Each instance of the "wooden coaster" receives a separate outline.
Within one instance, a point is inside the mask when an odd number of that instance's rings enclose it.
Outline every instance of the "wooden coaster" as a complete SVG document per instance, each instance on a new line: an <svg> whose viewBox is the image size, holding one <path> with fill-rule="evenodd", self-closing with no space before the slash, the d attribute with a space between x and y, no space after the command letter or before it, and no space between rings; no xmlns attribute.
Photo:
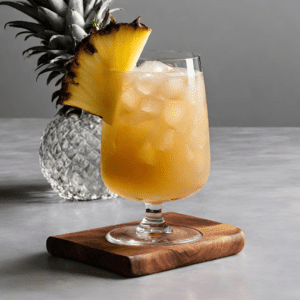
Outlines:
<svg viewBox="0 0 300 300"><path fill-rule="evenodd" d="M163 213L163 217L170 226L175 225L179 225L196 229L202 233L203 237L200 241L189 244L183 244L167 246L125 246L112 244L105 239L106 233L117 227L134 224L138 225L140 221L130 223L111 226L49 237L47 240L47 251L53 255L78 261L115 272L128 277L133 277L160 272L175 268L233 255L238 253L243 249L245 242L243 230L233 226L190 216L171 212L169 213Z"/></svg>

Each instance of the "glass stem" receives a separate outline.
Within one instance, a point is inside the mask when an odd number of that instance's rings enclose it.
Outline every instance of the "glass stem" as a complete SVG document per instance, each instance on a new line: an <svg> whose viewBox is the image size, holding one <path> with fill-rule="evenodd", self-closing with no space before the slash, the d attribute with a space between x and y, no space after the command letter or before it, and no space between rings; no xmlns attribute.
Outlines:
<svg viewBox="0 0 300 300"><path fill-rule="evenodd" d="M142 234L158 234L171 233L172 229L168 226L164 219L162 215L162 205L154 205L146 203L145 202L146 210L145 217L136 229L137 233Z"/></svg>

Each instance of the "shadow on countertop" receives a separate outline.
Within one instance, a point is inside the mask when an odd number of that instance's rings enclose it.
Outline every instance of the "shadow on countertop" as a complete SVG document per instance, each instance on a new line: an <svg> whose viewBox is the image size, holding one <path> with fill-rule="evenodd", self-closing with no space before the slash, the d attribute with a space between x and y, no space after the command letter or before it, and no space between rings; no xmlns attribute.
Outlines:
<svg viewBox="0 0 300 300"><path fill-rule="evenodd" d="M29 255L8 261L0 267L0 275L7 277L14 276L18 277L22 276L22 284L20 285L16 282L11 282L14 288L22 288L33 285L32 288L43 288L50 285L56 285L62 281L66 284L69 278L76 276L85 277L98 277L108 279L128 279L127 277L105 270L74 261L53 256L46 252L42 252L31 255ZM11 286L6 288L13 288Z"/></svg>
<svg viewBox="0 0 300 300"><path fill-rule="evenodd" d="M9 201L14 201L18 202L22 201L29 202L49 202L47 201L56 202L62 202L67 201L62 198L55 192L54 192L49 184L42 183L40 184L27 184L21 183L23 184L16 184L12 185L0 184L0 202Z"/></svg>

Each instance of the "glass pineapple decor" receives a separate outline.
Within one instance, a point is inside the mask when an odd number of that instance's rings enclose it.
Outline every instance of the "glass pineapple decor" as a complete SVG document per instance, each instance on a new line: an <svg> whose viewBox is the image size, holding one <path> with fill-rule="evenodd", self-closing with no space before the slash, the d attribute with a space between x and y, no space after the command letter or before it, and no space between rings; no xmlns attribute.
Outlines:
<svg viewBox="0 0 300 300"><path fill-rule="evenodd" d="M54 190L59 193L60 197L75 200L107 199L118 196L106 188L103 182L100 171L100 154L102 123L102 119L98 116L86 112L82 110L75 110L61 116L50 123L45 130L40 143L39 155L41 170L44 176L49 182Z"/></svg>
<svg viewBox="0 0 300 300"><path fill-rule="evenodd" d="M59 112L59 117L51 122L46 128L42 137L39 152L40 164L42 172L53 188L62 197L72 200L108 199L117 196L105 187L100 174L100 149L102 122L100 117L65 104ZM26 34L25 41L32 36L41 39L41 45L29 48L22 53L29 57L37 54L41 54L37 62L37 69L45 67L38 75L48 72L47 85L54 79L58 78L56 86L62 83L68 72L67 67L68 62L73 59L76 52L76 46L94 30L102 29L114 21L110 13L123 9L115 8L110 11L108 7L114 0L28 0L15 2L11 1L1 1L0 5L6 5L14 8L31 17L36 22L18 21L10 21L4 26L26 29L15 36ZM52 100L53 102L59 95L59 90L53 93ZM55 104L62 104L58 100Z"/></svg>

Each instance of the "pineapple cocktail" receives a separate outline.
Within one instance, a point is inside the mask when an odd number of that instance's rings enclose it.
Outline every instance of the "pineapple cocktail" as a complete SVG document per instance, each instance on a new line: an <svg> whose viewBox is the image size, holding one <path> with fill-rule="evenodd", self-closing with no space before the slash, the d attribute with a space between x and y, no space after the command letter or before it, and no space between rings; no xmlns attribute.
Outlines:
<svg viewBox="0 0 300 300"><path fill-rule="evenodd" d="M194 194L202 188L208 179L210 170L210 158L209 127L204 80L199 56L191 53L164 51L145 51L146 59L140 59L137 67L130 71L121 71L111 70L108 75L110 82L115 82L115 90L111 97L115 105L110 122L103 121L101 152L101 172L104 183L112 191L128 199L145 202L146 206L146 214L139 226L128 226L115 229L108 233L106 237L108 241L119 244L142 245L165 245L194 242L202 238L202 234L193 229L179 226L168 227L162 216L161 209L162 203L187 197Z"/></svg>
<svg viewBox="0 0 300 300"><path fill-rule="evenodd" d="M24 6L3 0L0 4L13 7L31 16L35 15L37 11L43 14L35 20L42 24L31 23L29 27L39 27L39 32L43 33L43 25L53 25L53 35L51 39L48 34L42 34L44 49L30 48L30 55L49 52L46 58L42 55L38 62L39 67L53 63L38 74L52 71L48 78L48 83L57 76L63 73L56 85L61 84L61 89L53 93L52 101L57 98L56 103L64 106L60 112L66 113L75 107L102 117L103 124L101 172L105 183L110 189L127 198L145 202L146 214L139 226L123 226L109 232L106 236L107 240L113 243L135 245L166 245L199 241L202 235L196 230L180 226L168 227L162 216L161 203L188 197L201 189L208 179L210 167L210 159L208 121L203 77L199 56L191 53L164 51L144 52L148 55L143 64L134 69L152 30L140 22L141 16L130 23L117 23L107 10L104 18L99 19L110 1L70 1L69 6L63 4L57 13L49 10L48 6L42 7L31 1L24 12ZM10 26L28 29L29 22L8 22ZM60 21L70 9L73 17L65 22ZM64 25L68 28L69 36L60 35L65 32ZM88 24L95 17L93 23L97 28ZM77 25L77 18L83 27ZM146 61L160 61L155 63Z"/></svg>
<svg viewBox="0 0 300 300"><path fill-rule="evenodd" d="M208 119L203 74L202 72L193 70L192 74L188 74L186 69L173 67L158 61L146 61L131 72L119 72L123 87L116 109L113 125L103 124L103 131L101 157L102 167L102 176L106 186L118 194L129 199L155 204L185 198L195 193L204 186L208 178L210 169L210 157Z"/></svg>

